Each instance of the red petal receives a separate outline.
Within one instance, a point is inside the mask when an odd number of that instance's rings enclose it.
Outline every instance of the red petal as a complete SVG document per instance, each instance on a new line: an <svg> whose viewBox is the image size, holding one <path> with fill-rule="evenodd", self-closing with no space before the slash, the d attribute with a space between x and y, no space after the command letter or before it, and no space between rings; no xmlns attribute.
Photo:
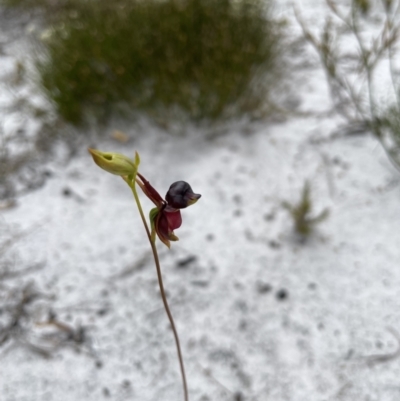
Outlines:
<svg viewBox="0 0 400 401"><path fill-rule="evenodd" d="M169 247L170 247L169 234L169 225L168 220L164 212L160 211L156 217L155 222L155 229L157 234L159 238L163 243Z"/></svg>
<svg viewBox="0 0 400 401"><path fill-rule="evenodd" d="M170 208L168 205L164 210L160 211L157 215L154 223L156 232L160 240L166 245L170 248L170 241L177 241L178 239L175 235L173 231L181 226L182 222L180 211Z"/></svg>
<svg viewBox="0 0 400 401"><path fill-rule="evenodd" d="M140 173L137 173L137 177L138 175L142 182L143 183L141 183L137 181L139 185L147 197L158 207L160 207L164 202L163 198L160 195Z"/></svg>
<svg viewBox="0 0 400 401"><path fill-rule="evenodd" d="M171 232L180 227L182 223L182 219L181 214L179 210L173 211L168 211L168 206L164 213L168 221L169 231Z"/></svg>

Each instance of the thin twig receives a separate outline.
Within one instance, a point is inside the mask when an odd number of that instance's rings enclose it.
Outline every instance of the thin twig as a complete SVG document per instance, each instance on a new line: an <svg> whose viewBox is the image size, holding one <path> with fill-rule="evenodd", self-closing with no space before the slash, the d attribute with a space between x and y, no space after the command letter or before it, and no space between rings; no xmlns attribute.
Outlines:
<svg viewBox="0 0 400 401"><path fill-rule="evenodd" d="M205 376L211 380L225 392L229 395L234 395L234 392L227 387L214 377L210 369L204 367L199 363L197 363L200 369L201 369Z"/></svg>
<svg viewBox="0 0 400 401"><path fill-rule="evenodd" d="M394 89L397 106L397 109L400 110L400 97L399 88L395 78L394 68L393 61L394 53L393 55L392 41L388 40L388 44L387 46L389 61L390 72L393 89ZM394 23L394 17L398 12L400 5L400 1L398 1L396 9L393 13L393 17L391 20L390 12L389 8L384 6L386 15L386 25L389 33L392 31ZM395 31L396 35L398 33L397 31L399 27Z"/></svg>
<svg viewBox="0 0 400 401"><path fill-rule="evenodd" d="M15 270L3 269L5 270L0 269L0 280L10 279L34 272L43 268L44 267L44 263L38 263L23 269Z"/></svg>
<svg viewBox="0 0 400 401"><path fill-rule="evenodd" d="M143 269L147 264L149 260L150 257L151 259L152 252L148 251L147 251L142 255L143 256L130 266L123 270L123 271L111 276L110 279L124 279L128 277L134 273Z"/></svg>
<svg viewBox="0 0 400 401"><path fill-rule="evenodd" d="M377 137L381 137L380 132L377 128L376 123L376 110L374 98L373 93L373 81L372 77L374 65L373 63L369 62L369 57L370 53L365 47L361 37L357 21L356 14L356 10L354 5L352 5L351 19L350 24L351 29L357 41L361 55L363 66L365 70L367 79L367 87L369 102L370 112L372 123L370 128Z"/></svg>

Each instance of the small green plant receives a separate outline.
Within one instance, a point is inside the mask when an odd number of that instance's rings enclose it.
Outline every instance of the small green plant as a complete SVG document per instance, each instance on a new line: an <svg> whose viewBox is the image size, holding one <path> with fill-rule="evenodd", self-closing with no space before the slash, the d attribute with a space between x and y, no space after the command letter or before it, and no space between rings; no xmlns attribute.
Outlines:
<svg viewBox="0 0 400 401"><path fill-rule="evenodd" d="M303 187L301 197L297 204L292 204L286 201L282 202L282 206L287 210L288 210L293 220L295 232L304 238L308 237L312 232L315 226L326 219L329 214L329 210L325 209L319 214L313 217L312 214L313 209L311 197L311 190L310 185L308 181L306 181Z"/></svg>
<svg viewBox="0 0 400 401"><path fill-rule="evenodd" d="M167 300L164 288L160 264L156 244L156 235L169 249L170 245L170 241L177 241L178 237L174 234L174 230L180 227L182 223L181 213L180 210L189 206L197 202L201 195L193 193L189 184L183 181L179 181L172 184L169 189L164 200L154 188L150 184L138 171L140 160L137 152L133 160L121 154L115 153L102 152L94 149L88 149L95 163L104 170L115 175L121 176L131 189L149 241L155 262L160 291L165 310L171 325L175 340L182 378L184 394L184 400L189 401L188 390L179 337L175 325ZM140 187L144 194L156 205L150 212L150 230L147 223L136 188L136 184Z"/></svg>
<svg viewBox="0 0 400 401"><path fill-rule="evenodd" d="M42 36L46 54L38 62L41 86L53 102L59 114L66 120L74 124L84 123L91 118L107 118L112 111L127 116L140 109L152 116L162 115L187 116L195 120L213 120L231 116L237 113L265 113L270 101L270 93L282 71L282 61L279 56L282 45L282 26L272 19L269 5L271 0L145 0L95 0L77 1L29 0L28 4L19 0L3 0L10 5L41 8L50 24Z"/></svg>
<svg viewBox="0 0 400 401"><path fill-rule="evenodd" d="M370 132L379 140L393 164L400 170L400 132L399 128L400 100L399 74L394 65L400 34L400 25L398 17L400 6L400 0L383 0L379 2L374 2L367 0L353 0L345 5L339 4L333 0L326 0L330 12L326 20L320 38L311 32L296 10L296 17L302 28L304 37L316 50L319 56L326 75L335 109L353 125L355 123L366 132ZM387 68L387 75L391 80L391 89L389 84L388 89L392 94L394 99L388 107L381 106L382 100L377 97L376 90L378 85L383 85L377 80L382 78L382 68ZM371 25L372 21L371 16L372 12L381 17L379 21L379 28L373 36L366 34L368 29L372 32ZM350 54L342 50L343 41L355 40L356 50Z"/></svg>

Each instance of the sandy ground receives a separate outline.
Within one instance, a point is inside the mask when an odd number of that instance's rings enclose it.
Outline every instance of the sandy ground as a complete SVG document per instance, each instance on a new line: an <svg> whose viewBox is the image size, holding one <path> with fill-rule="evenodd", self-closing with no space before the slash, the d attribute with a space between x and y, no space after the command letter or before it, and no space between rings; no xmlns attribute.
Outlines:
<svg viewBox="0 0 400 401"><path fill-rule="evenodd" d="M183 211L183 226L175 232L181 239L169 250L159 243L165 285L182 343L191 400L196 401L302 401L394 401L400 399L399 322L400 193L399 176L375 139L367 135L331 137L341 129L339 117L310 115L273 123L231 124L226 135L206 141L200 129L192 129L186 137L172 137L146 123L139 128L113 123L104 131L123 130L131 139L126 145L107 139L90 143L103 150L142 155L141 172L163 195L174 180L186 180L202 197L197 204ZM100 400L176 401L183 398L173 337L160 299L155 270L144 232L129 189L122 180L98 169L84 148L67 164L62 156L45 164L48 178L44 186L17 198L15 207L0 211L2 268L7 267L8 273L0 277L0 328L17 316L19 321L0 345L0 401L55 401ZM298 69L291 79L299 102L297 111L330 111L331 104L323 74L311 49L302 49L313 65ZM311 183L315 214L327 207L331 214L304 244L293 233L291 218L281 205L283 200L297 202L306 178ZM315 19L312 1L303 3L304 15ZM146 211L152 205L142 197Z"/></svg>

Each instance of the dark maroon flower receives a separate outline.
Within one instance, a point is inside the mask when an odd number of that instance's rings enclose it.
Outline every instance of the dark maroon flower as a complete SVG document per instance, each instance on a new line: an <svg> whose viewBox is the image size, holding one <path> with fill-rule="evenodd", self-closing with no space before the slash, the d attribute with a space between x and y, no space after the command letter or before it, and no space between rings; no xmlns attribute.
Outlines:
<svg viewBox="0 0 400 401"><path fill-rule="evenodd" d="M167 193L165 198L169 205L174 208L180 209L185 208L195 203L201 196L201 195L193 193L191 186L187 182L183 181L177 181L171 185Z"/></svg>
<svg viewBox="0 0 400 401"><path fill-rule="evenodd" d="M152 226L159 238L166 246L170 247L170 241L177 241L178 237L174 234L174 230L180 227L182 223L181 214L179 210L193 204L202 196L198 194L194 194L189 184L183 181L179 181L172 184L166 195L166 201L159 194L141 174L137 173L136 181L145 194L156 206L150 213L150 218Z"/></svg>

